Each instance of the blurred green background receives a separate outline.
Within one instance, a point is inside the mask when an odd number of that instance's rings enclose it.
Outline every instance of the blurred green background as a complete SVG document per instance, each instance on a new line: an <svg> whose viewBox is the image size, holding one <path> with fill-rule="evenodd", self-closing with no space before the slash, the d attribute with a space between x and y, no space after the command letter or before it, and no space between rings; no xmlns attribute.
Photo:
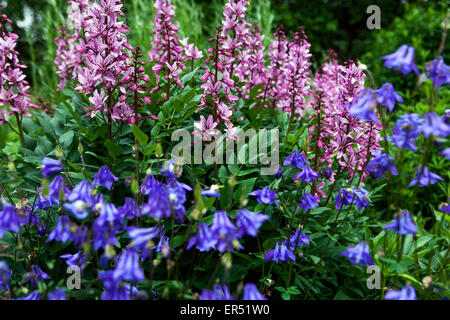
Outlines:
<svg viewBox="0 0 450 320"><path fill-rule="evenodd" d="M330 49L338 53L340 63L348 59L359 59L370 67L377 76L385 77L381 73L390 71L382 68L379 58L383 55L393 52L398 46L404 43L422 48L416 59L419 64L432 59L440 41L442 30L440 26L448 10L448 0L417 1L381 0L254 0L250 2L248 20L259 25L265 36L265 46L269 45L273 34L280 25L284 26L288 34L295 32L299 26L304 26L312 46L314 68L319 65ZM11 29L20 36L19 49L22 60L30 67L27 71L35 95L47 98L57 82L53 61L56 47L54 40L59 24L64 21L68 10L67 0L0 0L7 7L3 10L15 22ZM181 37L188 37L202 49L206 49L208 45L207 39L213 35L216 25L220 24L225 0L171 0L176 7L176 21L180 26ZM148 51L154 13L153 0L125 0L124 4L127 23L131 29L129 40L131 44L140 46ZM366 12L368 5L378 5L381 10L381 30L369 30L365 25L369 16ZM448 44L444 51L444 60L449 61Z"/></svg>

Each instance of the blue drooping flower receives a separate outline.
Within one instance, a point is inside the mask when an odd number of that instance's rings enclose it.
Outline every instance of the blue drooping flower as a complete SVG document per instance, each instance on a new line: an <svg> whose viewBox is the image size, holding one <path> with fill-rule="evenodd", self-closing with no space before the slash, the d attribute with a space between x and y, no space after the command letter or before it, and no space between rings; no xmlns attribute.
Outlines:
<svg viewBox="0 0 450 320"><path fill-rule="evenodd" d="M48 300L66 300L66 292L62 289L60 288L48 293Z"/></svg>
<svg viewBox="0 0 450 320"><path fill-rule="evenodd" d="M10 290L10 285L9 285L11 277L13 272L10 269L8 265L5 261L0 261L0 292L3 290Z"/></svg>
<svg viewBox="0 0 450 320"><path fill-rule="evenodd" d="M169 241L170 241L169 237L168 237L163 234L161 234L160 237L160 239L158 243L155 248L156 253L157 252L161 252L163 256L163 257L168 258L170 254L171 251L173 251L170 247Z"/></svg>
<svg viewBox="0 0 450 320"><path fill-rule="evenodd" d="M385 66L393 69L399 71L401 71L404 76L408 75L410 72L414 72L417 75L419 75L419 71L416 66L414 62L415 50L412 46L402 45L393 53L382 57L385 62L384 63Z"/></svg>
<svg viewBox="0 0 450 320"><path fill-rule="evenodd" d="M393 158L387 154L382 154L380 150L376 150L371 153L375 156L369 163L366 168L366 171L370 174L372 178L381 179L384 173L388 171L393 175L398 175L398 171L393 162Z"/></svg>
<svg viewBox="0 0 450 320"><path fill-rule="evenodd" d="M7 230L12 232L19 233L20 231L20 227L23 221L20 216L16 214L15 207L7 202L1 198L2 209L0 211L0 239Z"/></svg>
<svg viewBox="0 0 450 320"><path fill-rule="evenodd" d="M132 198L126 198L125 201L124 205L117 208L118 214L129 219L131 219L141 216L139 207L135 204L135 200Z"/></svg>
<svg viewBox="0 0 450 320"><path fill-rule="evenodd" d="M214 286L213 290L202 290L199 300L235 300L235 298L231 296L231 295L227 286L225 285L220 285L218 284Z"/></svg>
<svg viewBox="0 0 450 320"><path fill-rule="evenodd" d="M213 236L213 234L205 223L201 223L198 227L198 231L197 235L191 238L188 243L187 248L188 250L194 246L200 251L208 251L215 248L217 241L216 237Z"/></svg>
<svg viewBox="0 0 450 320"><path fill-rule="evenodd" d="M175 179L180 176L181 176L182 171L181 170L182 168L175 165L175 162L172 160L167 160L169 161L165 161L163 165L160 168L161 175L168 178L170 180Z"/></svg>
<svg viewBox="0 0 450 320"><path fill-rule="evenodd" d="M356 197L355 202L356 205L359 211L361 211L362 207L368 208L370 204L370 199L369 201L368 195L370 194L368 191L361 187L358 187L353 190Z"/></svg>
<svg viewBox="0 0 450 320"><path fill-rule="evenodd" d="M375 95L375 91L371 89L365 88L360 94L349 106L349 113L355 116L359 119L365 121L372 121L378 124L378 119L376 113L374 112L377 104L377 100Z"/></svg>
<svg viewBox="0 0 450 320"><path fill-rule="evenodd" d="M244 287L243 292L243 296L242 300L267 300L267 298L266 298L260 293L255 284L251 283L247 283Z"/></svg>
<svg viewBox="0 0 450 320"><path fill-rule="evenodd" d="M129 300L136 297L138 295L138 291L136 287L132 286L128 283L123 282L117 279L113 276L114 270L110 271L104 271L99 273L98 277L102 282L105 289L101 296L101 300Z"/></svg>
<svg viewBox="0 0 450 320"><path fill-rule="evenodd" d="M316 179L320 177L321 176L317 173L310 167L306 165L305 165L301 171L294 176L294 181L296 184L299 178L300 180L300 182L312 182L316 180Z"/></svg>
<svg viewBox="0 0 450 320"><path fill-rule="evenodd" d="M258 229L260 228L265 221L269 219L269 216L264 214L251 212L245 209L238 210L236 225L239 227L239 231L245 234L255 237L257 236Z"/></svg>
<svg viewBox="0 0 450 320"><path fill-rule="evenodd" d="M442 203L439 207L439 211L446 214L450 214L450 197L448 200L448 203Z"/></svg>
<svg viewBox="0 0 450 320"><path fill-rule="evenodd" d="M424 117L425 121L421 127L421 131L426 138L431 137L429 136L434 136L442 138L446 138L450 133L450 125L446 124L440 116L434 112L427 112Z"/></svg>
<svg viewBox="0 0 450 320"><path fill-rule="evenodd" d="M117 208L115 211L113 206L109 206L100 210L100 214L98 218L94 221L93 228L93 232L94 236L93 241L94 245L94 249L97 250L100 248L104 248L109 245L113 246L118 244L118 240L116 236L123 224L123 217L117 213Z"/></svg>
<svg viewBox="0 0 450 320"><path fill-rule="evenodd" d="M313 196L309 193L305 193L302 198L299 208L304 210L306 212L312 209L313 209L319 205L319 197Z"/></svg>
<svg viewBox="0 0 450 320"><path fill-rule="evenodd" d="M410 215L409 212L405 211L400 211L396 213L396 216L393 221L384 227L384 230L389 230L389 229L393 230L393 232L400 234L398 235L414 234L417 232L417 228L413 221L412 220Z"/></svg>
<svg viewBox="0 0 450 320"><path fill-rule="evenodd" d="M139 264L139 255L135 249L131 248L127 248L119 255L118 260L116 267L113 272L113 278L119 281L119 280L139 282L145 279L144 273Z"/></svg>
<svg viewBox="0 0 450 320"><path fill-rule="evenodd" d="M219 187L218 185L212 185L210 188L202 191L201 194L202 195L210 197L213 197L220 198Z"/></svg>
<svg viewBox="0 0 450 320"><path fill-rule="evenodd" d="M161 236L162 232L161 228L155 227L148 228L144 228L130 227L128 230L128 234L131 240L130 246L131 246L141 251L143 260L149 256L151 250L154 246L153 239L157 238Z"/></svg>
<svg viewBox="0 0 450 320"><path fill-rule="evenodd" d="M79 251L75 254L69 254L61 255L60 258L64 259L67 265L70 266L78 266L81 268L83 267L86 261L87 256L80 251Z"/></svg>
<svg viewBox="0 0 450 320"><path fill-rule="evenodd" d="M273 190L269 189L269 188L270 187L266 186L262 189L255 190L248 195L257 196L257 201L260 203L267 204L271 204L275 203L278 207L279 203L275 200L276 194L277 193Z"/></svg>
<svg viewBox="0 0 450 320"><path fill-rule="evenodd" d="M119 179L112 174L107 166L102 166L96 174L95 173L93 181L92 186L95 187L99 185L103 186L109 190L111 190L113 183L119 181Z"/></svg>
<svg viewBox="0 0 450 320"><path fill-rule="evenodd" d="M16 299L19 300L40 300L41 298L40 294L36 291L34 291L27 296L20 298Z"/></svg>
<svg viewBox="0 0 450 320"><path fill-rule="evenodd" d="M69 203L64 203L64 208L66 209L74 215L77 219L82 220L88 217L89 213L88 208L89 210L89 206L84 201L80 200L76 200L75 202Z"/></svg>
<svg viewBox="0 0 450 320"><path fill-rule="evenodd" d="M340 210L344 204L345 205L347 206L350 205L355 202L354 201L355 195L352 189L351 188L347 189L348 188L344 188L339 191L335 201L335 206L336 210Z"/></svg>
<svg viewBox="0 0 450 320"><path fill-rule="evenodd" d="M297 228L295 233L290 236L289 241L289 246L290 250L294 251L297 247L300 247L304 245L309 245L310 243L310 237L304 233L303 234L299 228Z"/></svg>
<svg viewBox="0 0 450 320"><path fill-rule="evenodd" d="M148 200L146 204L142 205L141 209L143 215L149 215L157 219L162 219L171 217L172 214L171 205L169 201L168 194L169 191L166 185L162 184L155 188L149 196Z"/></svg>
<svg viewBox="0 0 450 320"><path fill-rule="evenodd" d="M60 161L45 157L42 158L42 163L43 169L41 170L41 174L47 178L49 178L52 174L61 172L63 169L63 167Z"/></svg>
<svg viewBox="0 0 450 320"><path fill-rule="evenodd" d="M415 146L415 142L417 138L421 132L421 128L424 122L424 120L420 115L416 114L403 114L396 122L393 131L393 136L387 138L392 144L402 149L408 150L417 151L417 147Z"/></svg>
<svg viewBox="0 0 450 320"><path fill-rule="evenodd" d="M385 300L417 300L417 296L414 288L412 285L408 285L406 286L400 290L393 290L391 289L386 292L384 296Z"/></svg>
<svg viewBox="0 0 450 320"><path fill-rule="evenodd" d="M447 160L449 160L450 162L450 148L447 148L445 149L439 154L445 156Z"/></svg>
<svg viewBox="0 0 450 320"><path fill-rule="evenodd" d="M347 257L353 265L358 265L362 266L369 265L373 265L373 261L371 256L370 255L369 251L369 247L366 243L362 242L359 242L356 246L352 246L348 247L346 251L342 252L341 255L343 255Z"/></svg>
<svg viewBox="0 0 450 320"><path fill-rule="evenodd" d="M76 202L74 201L80 200L84 202L89 206L91 206L93 201L91 184L88 180L83 180L77 184L73 190L69 193L67 197L67 201L72 202Z"/></svg>
<svg viewBox="0 0 450 320"><path fill-rule="evenodd" d="M426 165L422 170L422 165L419 165L416 175L410 183L408 187L414 186L418 183L419 183L419 187L423 187L429 185L431 185L437 183L437 181L443 181L443 178L436 174L430 171L428 167Z"/></svg>
<svg viewBox="0 0 450 320"><path fill-rule="evenodd" d="M142 185L141 186L141 190L142 194L147 195L148 195L154 191L152 190L159 188L161 184L161 183L157 181L153 175L152 174L146 176L144 181Z"/></svg>
<svg viewBox="0 0 450 320"><path fill-rule="evenodd" d="M37 288L39 282L42 282L40 281L51 279L49 275L43 271L42 271L38 265L32 265L31 268L31 272L27 273L26 278L24 282L25 283L31 280L32 283L35 288Z"/></svg>
<svg viewBox="0 0 450 320"><path fill-rule="evenodd" d="M387 82L383 84L381 88L375 91L377 95L376 98L377 102L381 105L386 106L391 113L394 109L396 102L400 103L404 102L403 98L397 93L395 91L393 85Z"/></svg>
<svg viewBox="0 0 450 320"><path fill-rule="evenodd" d="M275 171L274 175L276 179L278 179L282 177L283 173L283 169L284 168L280 167Z"/></svg>
<svg viewBox="0 0 450 320"><path fill-rule="evenodd" d="M70 192L68 188L64 186L64 180L62 176L58 175L59 176L55 176L55 177L49 185L48 195L47 197L52 203L59 204L60 195L62 192L63 196L66 192Z"/></svg>
<svg viewBox="0 0 450 320"><path fill-rule="evenodd" d="M425 67L425 72L430 79L431 79L433 84L436 89L439 89L442 85L449 84L450 84L450 67L445 65L443 57L442 56L440 57L435 59Z"/></svg>
<svg viewBox="0 0 450 320"><path fill-rule="evenodd" d="M191 187L183 183L174 180L169 183L168 190L168 197L170 205L174 215L175 222L181 224L185 217L185 209L184 204L186 200L186 190L191 191L192 189Z"/></svg>
<svg viewBox="0 0 450 320"><path fill-rule="evenodd" d="M296 259L294 253L290 250L287 247L286 241L285 241L280 244L280 242L277 242L275 248L268 251L265 255L264 261L265 260L266 261L270 260L274 261L278 264L279 260L284 262L289 260L295 261Z"/></svg>
<svg viewBox="0 0 450 320"><path fill-rule="evenodd" d="M289 165L294 168L298 168L302 169L305 165L308 165L308 161L304 156L304 155L303 151L299 150L294 150L291 154L287 156L283 164L284 165Z"/></svg>
<svg viewBox="0 0 450 320"><path fill-rule="evenodd" d="M241 246L238 240L240 236L237 228L232 222L229 218L226 212L222 210L217 210L214 215L213 221L210 227L211 232L217 241L216 248L219 252L232 251L235 247L240 250Z"/></svg>

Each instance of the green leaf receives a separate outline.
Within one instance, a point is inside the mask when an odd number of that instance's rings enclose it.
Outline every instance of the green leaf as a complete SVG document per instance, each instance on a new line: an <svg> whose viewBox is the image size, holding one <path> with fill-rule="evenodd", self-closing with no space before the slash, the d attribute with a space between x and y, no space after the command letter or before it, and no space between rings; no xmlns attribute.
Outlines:
<svg viewBox="0 0 450 320"><path fill-rule="evenodd" d="M138 127L135 125L132 126L132 131L135 137L141 146L144 147L147 145L149 139L147 135Z"/></svg>
<svg viewBox="0 0 450 320"><path fill-rule="evenodd" d="M66 149L72 144L74 136L74 132L71 130L62 135L59 140L60 144L63 149Z"/></svg>

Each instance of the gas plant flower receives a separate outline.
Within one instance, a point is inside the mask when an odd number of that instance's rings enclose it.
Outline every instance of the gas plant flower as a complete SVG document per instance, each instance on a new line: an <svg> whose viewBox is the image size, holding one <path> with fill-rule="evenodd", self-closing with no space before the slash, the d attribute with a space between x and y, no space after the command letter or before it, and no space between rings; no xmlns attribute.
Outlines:
<svg viewBox="0 0 450 320"><path fill-rule="evenodd" d="M399 290L396 290L388 289L384 296L385 300L417 300L417 297L416 292L413 286L412 285L408 285L403 288Z"/></svg>
<svg viewBox="0 0 450 320"><path fill-rule="evenodd" d="M63 169L61 162L58 160L50 159L52 158L43 157L42 160L42 167L41 174L47 178L51 176L52 174L61 172Z"/></svg>
<svg viewBox="0 0 450 320"><path fill-rule="evenodd" d="M275 248L268 251L265 255L264 261L265 260L266 261L270 260L274 261L278 264L279 260L285 262L289 260L295 261L296 259L294 253L290 250L287 247L286 241L283 242L277 242Z"/></svg>
<svg viewBox="0 0 450 320"><path fill-rule="evenodd" d="M414 234L417 232L417 228L413 221L412 220L410 215L409 212L405 211L400 211L396 213L396 216L392 222L384 227L385 231L390 229L394 231L393 232L397 233L400 235Z"/></svg>
<svg viewBox="0 0 450 320"><path fill-rule="evenodd" d="M382 154L380 150L377 150L371 153L375 156L367 165L366 170L373 178L379 179L383 176L385 172L389 171L393 175L398 175L398 171L393 163L393 159L390 155L386 154Z"/></svg>
<svg viewBox="0 0 450 320"><path fill-rule="evenodd" d="M419 75L419 72L414 62L415 50L414 48L406 45L401 45L397 50L397 51L391 54L382 57L385 66L402 72L402 74L406 76L411 72L413 72L417 75Z"/></svg>
<svg viewBox="0 0 450 320"><path fill-rule="evenodd" d="M302 198L299 208L303 209L306 212L312 209L313 209L319 205L319 197L312 196L310 193L305 193Z"/></svg>
<svg viewBox="0 0 450 320"><path fill-rule="evenodd" d="M203 141L211 141L213 137L214 137L220 132L215 128L217 127L217 123L213 121L213 116L209 115L207 121L203 115L201 115L200 118L200 123L196 122L194 124L194 128L195 126L196 130L194 130L192 134L202 138Z"/></svg>
<svg viewBox="0 0 450 320"><path fill-rule="evenodd" d="M348 247L346 251L342 252L341 255L343 255L347 257L353 265L361 265L359 266L373 265L373 261L371 256L370 255L369 251L369 247L366 243L362 242L361 242L356 245L357 246L352 246Z"/></svg>
<svg viewBox="0 0 450 320"><path fill-rule="evenodd" d="M401 103L403 103L403 99L400 95L395 92L393 85L387 82L383 84L381 88L375 91L377 95L376 94L376 99L379 104L384 106L387 107L391 113L394 109L396 102Z"/></svg>
<svg viewBox="0 0 450 320"><path fill-rule="evenodd" d="M269 186L265 186L263 189L259 189L253 191L248 195L257 196L257 201L260 203L267 204L271 204L275 203L275 205L279 205L277 201L275 200L276 194L277 193L273 190L269 189Z"/></svg>
<svg viewBox="0 0 450 320"><path fill-rule="evenodd" d="M258 229L262 226L263 223L269 219L269 216L263 214L251 212L245 209L241 209L238 213L236 225L240 228L239 231L245 234L255 237L257 236Z"/></svg>
<svg viewBox="0 0 450 320"><path fill-rule="evenodd" d="M92 184L93 187L100 185L104 186L105 187L110 191L113 184L113 183L119 181L119 179L112 174L107 166L102 166L98 172L94 175L94 178Z"/></svg>
<svg viewBox="0 0 450 320"><path fill-rule="evenodd" d="M435 88L439 89L442 85L449 84L450 84L450 67L446 65L445 65L443 57L442 56L440 57L435 59L426 66L425 70L425 74L431 79L433 84Z"/></svg>
<svg viewBox="0 0 450 320"><path fill-rule="evenodd" d="M437 183L439 181L443 181L444 179L438 175L434 173L429 170L428 166L422 167L422 165L420 165L417 170L416 176L413 179L410 183L408 187L414 186L418 183L419 183L419 187L423 187Z"/></svg>
<svg viewBox="0 0 450 320"><path fill-rule="evenodd" d="M267 298L262 295L257 288L255 284L251 283L247 283L244 287L243 291L243 296L242 300L267 300Z"/></svg>

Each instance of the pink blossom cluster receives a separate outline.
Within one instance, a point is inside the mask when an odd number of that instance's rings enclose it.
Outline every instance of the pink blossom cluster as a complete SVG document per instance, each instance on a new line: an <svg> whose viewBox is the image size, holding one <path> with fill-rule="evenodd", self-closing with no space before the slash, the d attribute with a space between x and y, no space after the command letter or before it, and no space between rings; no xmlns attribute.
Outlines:
<svg viewBox="0 0 450 320"><path fill-rule="evenodd" d="M23 70L27 66L20 64L18 56L19 54L15 49L18 39L18 35L5 30L5 24L11 24L12 22L6 15L0 12L0 98L0 106L8 106L7 109L1 107L0 114L0 124L5 123L7 114L18 117L18 122L24 116L32 116L28 111L32 108L40 109L29 101L31 95L27 92L30 88ZM0 10L3 6L0 3Z"/></svg>
<svg viewBox="0 0 450 320"><path fill-rule="evenodd" d="M316 111L310 118L320 115L317 125L311 126L309 139L315 139L318 147L321 151L320 160L330 165L336 160L342 170L348 169L351 177L355 172L362 172L369 159L372 151L380 149L380 135L381 125L362 121L349 113L348 103L358 96L364 87L365 74L356 64L351 61L345 65L339 65L334 58L329 57L327 62L323 65L317 74L314 81L315 95L313 101ZM362 179L367 175L364 171ZM320 135L316 136L319 130Z"/></svg>
<svg viewBox="0 0 450 320"><path fill-rule="evenodd" d="M152 33L154 37L152 43L152 47L148 54L150 63L155 63L152 69L156 75L156 80L157 86L151 90L153 92L162 89L161 78L161 71L165 76L166 82L165 92L161 95L166 102L169 98L172 84L177 84L180 88L184 88L180 80L180 75L186 67L185 62L187 60L191 61L193 66L193 61L202 58L202 53L193 44L189 44L187 39L181 41L178 32L178 26L172 22L175 17L174 7L169 0L156 0L154 5L156 12L154 23L155 27Z"/></svg>

